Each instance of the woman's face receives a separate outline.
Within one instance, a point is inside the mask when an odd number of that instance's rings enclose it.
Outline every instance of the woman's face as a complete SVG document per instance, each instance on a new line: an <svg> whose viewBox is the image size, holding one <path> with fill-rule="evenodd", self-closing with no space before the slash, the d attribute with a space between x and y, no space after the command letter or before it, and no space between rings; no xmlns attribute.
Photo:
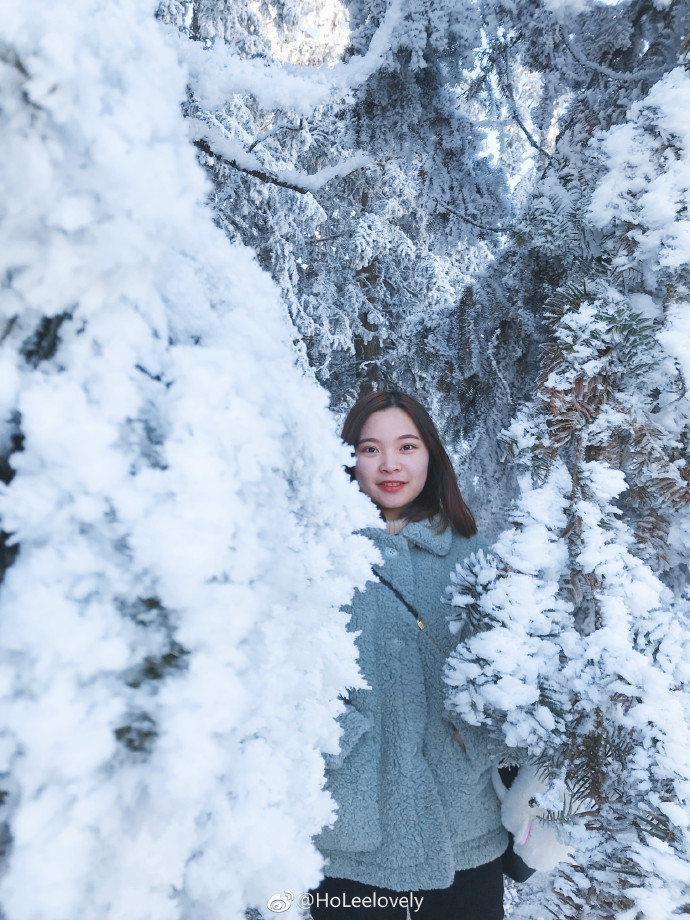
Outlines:
<svg viewBox="0 0 690 920"><path fill-rule="evenodd" d="M406 507L421 493L426 481L429 461L429 452L413 420L403 409L389 408L372 413L362 428L355 450L356 461L355 472L360 488L381 508L386 521L398 520Z"/></svg>

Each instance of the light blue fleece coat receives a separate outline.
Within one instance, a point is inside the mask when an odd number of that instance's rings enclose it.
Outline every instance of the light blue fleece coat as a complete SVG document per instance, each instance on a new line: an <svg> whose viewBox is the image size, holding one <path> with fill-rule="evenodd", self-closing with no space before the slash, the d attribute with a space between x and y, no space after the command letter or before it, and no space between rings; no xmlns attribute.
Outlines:
<svg viewBox="0 0 690 920"><path fill-rule="evenodd" d="M383 527L362 530L379 548L385 562L376 568L421 615L427 631L441 648L441 653L418 627L411 613L389 588L378 582L369 582L363 592L357 591L351 604L350 630L362 632L357 639L360 667L371 689L351 690L346 712L339 718L344 728L338 755L325 755L327 784L338 806L337 820L313 839L328 861L324 874L401 891L449 887L456 871L482 865L503 854L509 839L501 824L500 803L491 782L491 769L500 754L482 729L470 726L445 709L442 668L457 640L447 628L448 607L440 603L456 563L486 544L480 537L464 538L448 530L437 536L431 521L409 523L398 535L387 534ZM463 734L465 751L453 737L456 728Z"/></svg>

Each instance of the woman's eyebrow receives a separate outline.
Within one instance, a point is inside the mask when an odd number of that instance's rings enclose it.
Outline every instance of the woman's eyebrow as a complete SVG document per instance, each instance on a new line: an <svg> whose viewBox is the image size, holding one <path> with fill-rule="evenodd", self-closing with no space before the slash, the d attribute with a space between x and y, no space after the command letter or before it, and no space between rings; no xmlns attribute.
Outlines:
<svg viewBox="0 0 690 920"><path fill-rule="evenodd" d="M398 439L411 439L422 440L419 436L412 434L406 434L398 436ZM371 441L377 443L379 443L378 439L371 437L361 438L357 443L358 445L366 441Z"/></svg>

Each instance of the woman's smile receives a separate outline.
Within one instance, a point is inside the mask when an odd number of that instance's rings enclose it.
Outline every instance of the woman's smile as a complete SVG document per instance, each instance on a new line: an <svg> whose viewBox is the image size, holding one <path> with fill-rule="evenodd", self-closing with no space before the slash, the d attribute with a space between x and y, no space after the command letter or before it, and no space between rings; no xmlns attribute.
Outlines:
<svg viewBox="0 0 690 920"><path fill-rule="evenodd" d="M362 427L356 447L355 474L360 487L380 508L387 522L397 520L422 491L426 482L429 462L429 452L416 425L408 413L401 409L391 407L372 413Z"/></svg>

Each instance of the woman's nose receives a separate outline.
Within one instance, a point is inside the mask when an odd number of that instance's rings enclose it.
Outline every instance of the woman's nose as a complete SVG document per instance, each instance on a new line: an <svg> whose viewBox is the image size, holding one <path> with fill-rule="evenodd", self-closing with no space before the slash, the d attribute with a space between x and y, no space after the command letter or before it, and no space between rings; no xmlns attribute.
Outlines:
<svg viewBox="0 0 690 920"><path fill-rule="evenodd" d="M383 471L389 471L396 470L400 469L400 463L399 458L394 455L391 456L383 455L381 459L380 468Z"/></svg>

